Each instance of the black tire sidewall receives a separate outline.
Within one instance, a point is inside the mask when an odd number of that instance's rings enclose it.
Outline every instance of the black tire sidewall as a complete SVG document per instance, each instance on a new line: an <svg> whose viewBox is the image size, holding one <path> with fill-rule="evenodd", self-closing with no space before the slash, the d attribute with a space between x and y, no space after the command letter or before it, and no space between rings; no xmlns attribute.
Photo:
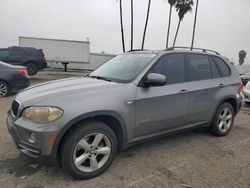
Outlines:
<svg viewBox="0 0 250 188"><path fill-rule="evenodd" d="M77 179L88 179L93 178L101 174L102 173L109 167L113 160L116 154L117 150L117 139L112 129L105 124L101 122L92 121L94 122L89 122L83 123L86 125L79 126L70 132L71 133L66 136L66 139L63 145L61 153L61 163L66 172L73 177ZM74 163L73 158L74 149L77 143L84 137L89 134L94 133L98 133L96 132L106 135L109 139L111 143L111 151L110 156L107 162L101 168L94 172L82 172L78 169L77 168Z"/></svg>
<svg viewBox="0 0 250 188"><path fill-rule="evenodd" d="M32 76L33 75L37 74L38 70L38 69L35 63L27 63L27 66L26 64L28 74ZM35 67L35 72L34 73L30 73L29 69L29 65L30 67L31 65Z"/></svg>
<svg viewBox="0 0 250 188"><path fill-rule="evenodd" d="M232 127L233 127L235 114L233 106L229 103L228 103L224 102L226 103L221 104L217 110L211 127L210 126L210 131L213 135L218 136L226 136L231 131ZM232 113L232 123L230 127L227 131L223 132L219 129L218 124L218 119L221 112L224 108L229 108Z"/></svg>
<svg viewBox="0 0 250 188"><path fill-rule="evenodd" d="M0 81L0 84L4 84L6 86L7 90L7 94L4 96L0 96L0 98L3 97L7 97L8 96L10 92L10 88L8 84L6 82L2 81Z"/></svg>

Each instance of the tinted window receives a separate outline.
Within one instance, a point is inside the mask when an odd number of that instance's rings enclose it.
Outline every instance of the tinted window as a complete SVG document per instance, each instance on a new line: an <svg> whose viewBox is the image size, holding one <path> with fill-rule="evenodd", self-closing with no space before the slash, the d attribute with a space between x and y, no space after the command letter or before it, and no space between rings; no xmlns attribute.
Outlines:
<svg viewBox="0 0 250 188"><path fill-rule="evenodd" d="M29 50L26 51L32 56L35 57L43 57L44 55L42 50L31 49Z"/></svg>
<svg viewBox="0 0 250 188"><path fill-rule="evenodd" d="M22 50L11 50L10 52L10 56L18 57L22 57L26 55L25 54Z"/></svg>
<svg viewBox="0 0 250 188"><path fill-rule="evenodd" d="M220 76L219 70L218 69L212 60L211 65L213 78L219 78Z"/></svg>
<svg viewBox="0 0 250 188"><path fill-rule="evenodd" d="M171 55L167 55L158 60L158 62L154 65L150 71L152 73L157 73L165 75L167 79L167 84L171 84L180 83L185 81L185 64L184 55L182 54L169 54Z"/></svg>
<svg viewBox="0 0 250 188"><path fill-rule="evenodd" d="M216 64L216 65L218 68L222 76L225 77L230 76L230 70L229 68L223 60L217 57L213 57L214 61Z"/></svg>
<svg viewBox="0 0 250 188"><path fill-rule="evenodd" d="M188 56L189 60L189 79L190 81L203 80L212 78L212 74L211 70L210 63L208 56L204 55L193 54L189 54Z"/></svg>
<svg viewBox="0 0 250 188"><path fill-rule="evenodd" d="M0 50L0 57L9 57L9 51L7 50Z"/></svg>

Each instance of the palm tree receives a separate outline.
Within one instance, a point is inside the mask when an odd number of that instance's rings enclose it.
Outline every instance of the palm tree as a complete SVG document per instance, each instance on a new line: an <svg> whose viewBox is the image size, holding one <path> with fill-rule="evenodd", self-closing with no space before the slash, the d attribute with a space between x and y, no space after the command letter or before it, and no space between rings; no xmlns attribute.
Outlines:
<svg viewBox="0 0 250 188"><path fill-rule="evenodd" d="M243 65L244 63L245 57L246 59L247 52L245 50L241 50L240 52L239 50L239 65Z"/></svg>
<svg viewBox="0 0 250 188"><path fill-rule="evenodd" d="M170 4L169 18L168 26L167 37L166 44L166 48L168 48L169 38L171 24L172 10L172 9L176 2L176 0L168 0L169 6Z"/></svg>
<svg viewBox="0 0 250 188"><path fill-rule="evenodd" d="M177 13L178 11L179 20L175 36L173 44L174 47L176 42L176 41L178 34L180 26L181 21L183 20L185 15L186 15L186 13L192 10L193 2L193 0L177 0L177 2L175 6L176 8Z"/></svg>
<svg viewBox="0 0 250 188"><path fill-rule="evenodd" d="M193 28L193 32L191 46L191 51L193 49L194 43L195 32L196 28L197 16L198 10L199 0L197 0L196 5L195 15Z"/></svg>
<svg viewBox="0 0 250 188"><path fill-rule="evenodd" d="M125 52L125 48L124 35L123 21L122 10L122 0L119 0L120 6L120 18L121 30L122 44L123 52Z"/></svg>
<svg viewBox="0 0 250 188"><path fill-rule="evenodd" d="M151 0L148 1L148 6L146 20L144 30L143 36L141 49L143 50L144 48L145 37L148 23L150 8L151 4Z"/></svg>
<svg viewBox="0 0 250 188"><path fill-rule="evenodd" d="M133 0L131 0L131 52L133 49Z"/></svg>

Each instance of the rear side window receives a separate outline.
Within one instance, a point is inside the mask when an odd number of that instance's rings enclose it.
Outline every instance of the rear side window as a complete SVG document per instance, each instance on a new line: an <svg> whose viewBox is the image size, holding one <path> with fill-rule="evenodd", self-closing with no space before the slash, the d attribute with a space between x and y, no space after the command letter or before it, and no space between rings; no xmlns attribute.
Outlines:
<svg viewBox="0 0 250 188"><path fill-rule="evenodd" d="M10 51L10 56L15 57L24 57L25 55L24 51L20 50L17 50L15 49Z"/></svg>
<svg viewBox="0 0 250 188"><path fill-rule="evenodd" d="M225 77L230 76L231 72L229 68L225 62L220 58L216 57L213 57L213 59L216 65L217 66L222 77Z"/></svg>
<svg viewBox="0 0 250 188"><path fill-rule="evenodd" d="M5 57L3 58L8 57L9 57L9 51L7 50L0 50L0 57Z"/></svg>
<svg viewBox="0 0 250 188"><path fill-rule="evenodd" d="M212 78L212 73L209 59L207 55L193 54L188 54L189 64L189 79L190 81L194 81L210 79Z"/></svg>
<svg viewBox="0 0 250 188"><path fill-rule="evenodd" d="M42 50L30 49L32 50L28 50L28 52L31 56L36 57L43 57L44 55Z"/></svg>
<svg viewBox="0 0 250 188"><path fill-rule="evenodd" d="M211 63L211 66L213 78L217 78L221 77L220 74L220 73L217 67L213 61L209 62Z"/></svg>
<svg viewBox="0 0 250 188"><path fill-rule="evenodd" d="M170 55L166 55L159 59L149 72L153 73L157 73L165 75L167 79L167 83L168 85L173 84L181 83L185 81L185 59L183 54L168 54Z"/></svg>

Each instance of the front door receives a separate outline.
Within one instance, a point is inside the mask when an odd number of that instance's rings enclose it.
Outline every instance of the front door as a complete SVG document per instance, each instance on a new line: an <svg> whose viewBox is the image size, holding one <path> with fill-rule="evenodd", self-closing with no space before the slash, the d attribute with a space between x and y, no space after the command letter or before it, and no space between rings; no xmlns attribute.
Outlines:
<svg viewBox="0 0 250 188"><path fill-rule="evenodd" d="M136 135L137 137L159 132L164 131L169 129L178 128L184 125L188 124L189 110L189 83L186 82L186 68L184 54L177 53L173 54L166 55L159 59L148 72L153 73L157 73L165 75L167 79L167 84L163 86L151 87L137 87L136 106Z"/></svg>

